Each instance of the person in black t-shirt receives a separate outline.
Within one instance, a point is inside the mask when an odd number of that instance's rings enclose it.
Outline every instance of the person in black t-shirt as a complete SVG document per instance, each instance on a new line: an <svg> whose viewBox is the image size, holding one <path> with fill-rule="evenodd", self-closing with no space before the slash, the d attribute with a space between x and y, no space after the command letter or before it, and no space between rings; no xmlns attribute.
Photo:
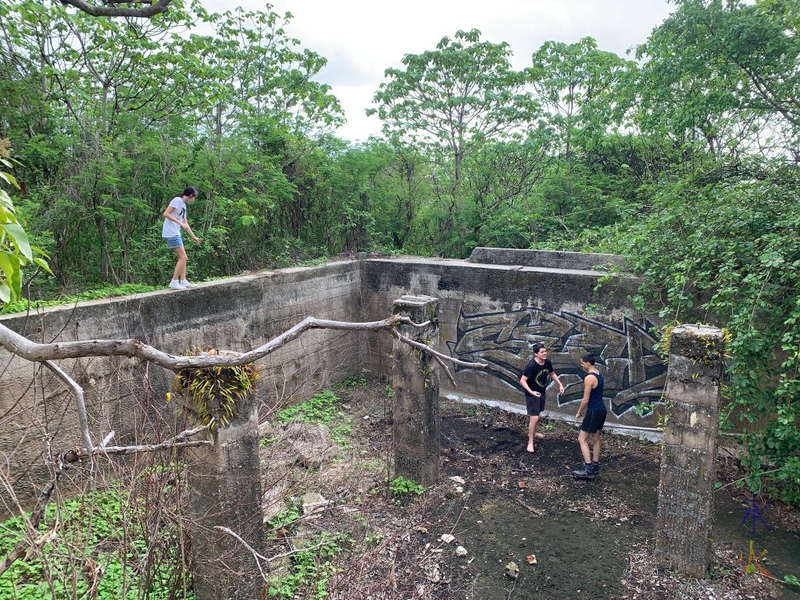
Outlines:
<svg viewBox="0 0 800 600"><path fill-rule="evenodd" d="M519 381L525 393L526 407L529 418L527 451L533 454L535 447L535 439L543 439L544 435L536 431L537 426L541 412L544 411L546 390L550 379L559 386L559 394L563 394L565 389L548 358L548 351L541 342L533 345L533 357L523 370Z"/></svg>

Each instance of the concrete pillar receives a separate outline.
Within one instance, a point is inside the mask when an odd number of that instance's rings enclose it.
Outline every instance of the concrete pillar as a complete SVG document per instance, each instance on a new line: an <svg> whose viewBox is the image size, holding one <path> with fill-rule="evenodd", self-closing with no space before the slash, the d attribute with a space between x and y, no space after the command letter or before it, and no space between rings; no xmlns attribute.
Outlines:
<svg viewBox="0 0 800 600"><path fill-rule="evenodd" d="M423 485L431 485L439 479L439 440L440 426L439 403L439 377L436 361L428 354L410 345L395 339L393 346L392 384L394 392L393 416L394 456L395 473ZM439 340L438 313L438 300L432 297L405 295L394 302L393 313L407 316L416 323L431 321L427 327L419 328L408 325L399 325L399 332L405 336L436 348Z"/></svg>
<svg viewBox="0 0 800 600"><path fill-rule="evenodd" d="M656 551L656 559L660 565L697 577L704 577L711 562L711 532L713 524L713 494L715 485L719 412L720 385L723 369L724 342L722 332L716 328L698 325L681 325L673 330L670 339L669 364L665 391L666 419L663 441L658 503Z"/></svg>
<svg viewBox="0 0 800 600"><path fill-rule="evenodd" d="M207 438L213 440L214 445L188 449L188 466L190 529L195 599L200 600L240 600L244 598L255 600L266 597L265 584L252 553L233 537L213 527L220 526L229 528L261 555L266 551L261 504L261 486L258 444L258 417L257 404L251 394L240 404L241 414L224 428L206 432Z"/></svg>

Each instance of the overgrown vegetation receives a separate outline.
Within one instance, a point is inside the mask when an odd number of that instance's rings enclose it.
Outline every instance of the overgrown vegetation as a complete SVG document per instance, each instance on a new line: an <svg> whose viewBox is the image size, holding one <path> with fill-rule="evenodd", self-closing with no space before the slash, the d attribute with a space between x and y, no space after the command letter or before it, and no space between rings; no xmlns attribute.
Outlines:
<svg viewBox="0 0 800 600"><path fill-rule="evenodd" d="M375 115L384 120L384 136L355 146L330 135L343 116L338 102L316 78L326 60L284 34L290 15L239 10L210 16L195 0L150 22L105 21L29 0L16 0L1 6L0 82L5 103L0 123L4 166L10 166L9 144L13 145L15 179L3 172L10 196L3 209L6 220L0 294L5 302L25 293L34 304L10 304L5 310L27 309L76 288L107 290L109 285L162 286L173 262L158 233L165 202L188 182L200 187L201 197L192 208L192 224L205 243L192 248L192 278L204 279L275 266L310 263L342 253L371 250L465 258L476 245L613 252L629 257L628 267L645 282L633 302L671 324L694 321L718 325L730 331L727 427L747 428L751 489L800 502L800 441L797 427L800 293L798 289L797 195L800 113L795 102L800 54L796 2L679 0L672 14L636 49L638 63L601 50L590 37L571 44L548 40L532 57L529 68L513 70L508 43L483 40L479 31L458 31L427 52L407 55L375 93ZM10 214L50 258L52 276L22 238ZM173 36L175 30L202 23L209 27L209 35ZM154 89L149 105L139 107L131 90ZM47 56L38 60L43 34L52 37ZM40 87L44 60L52 87ZM106 73L109 87L100 91L97 73ZM68 111L58 89L72 90ZM451 123L453 108L471 118Z"/></svg>
<svg viewBox="0 0 800 600"><path fill-rule="evenodd" d="M190 182L202 191L191 211L193 227L205 243L192 247L191 277L200 280L271 267L316 263L328 256L361 251L464 257L476 246L618 252L644 284L632 303L660 317L666 327L682 322L714 323L729 332L724 427L744 430L745 484L754 492L800 505L800 255L798 197L800 42L797 0L677 0L673 13L637 50L637 63L601 50L590 37L573 44L546 41L521 71L511 68L509 44L484 40L476 30L458 31L421 55L408 54L375 94L375 114L385 122L384 136L356 146L331 135L343 116L339 102L317 77L327 60L284 33L290 15L238 9L214 16L192 0L153 20L102 20L32 0L14 0L0 5L0 184L0 299L6 313L122 294L142 293L163 286L174 261L160 238L161 213L172 196ZM176 570L160 572L152 561L151 543L175 532L170 522L136 532L110 517L104 525L91 516L106 503L129 502L122 493L116 500L88 494L76 512L62 513L82 531L64 540L42 538L30 559L14 565L16 577L0 578L14 598L104 593L109 580L132 597L158 597L162 589L188 596L180 557L162 548L159 558ZM199 401L194 410L203 422L225 425L255 372L211 370L209 379L183 378L185 392L230 391L219 407ZM277 414L280 422L296 420L326 424L343 445L351 425L337 408L337 396L329 390ZM5 524L4 549L29 532L22 518ZM152 509L131 502L123 508L147 523ZM302 581L323 581L327 572L307 569ZM211 34L181 35L200 24ZM147 578L129 570L145 561ZM411 482L390 482L385 482L412 493ZM137 542L119 546L118 531ZM472 118L450 122L453 111ZM141 89L154 92L141 103Z"/></svg>
<svg viewBox="0 0 800 600"><path fill-rule="evenodd" d="M25 560L16 561L0 579L0 600L39 600L43 598L62 600L91 597L100 600L193 600L194 596L188 576L181 537L174 521L165 518L156 530L148 529L148 505L119 486L102 492L92 492L48 506L46 518L37 531L30 530L26 514L9 519L0 524L0 555L5 556L24 538L32 541Z"/></svg>
<svg viewBox="0 0 800 600"><path fill-rule="evenodd" d="M103 286L99 288L82 292L77 294L67 295L51 300L38 300L32 301L25 298L7 304L0 310L0 314L34 311L47 307L63 305L74 305L86 301L140 294L155 291L160 288L148 285L131 283L118 286Z"/></svg>

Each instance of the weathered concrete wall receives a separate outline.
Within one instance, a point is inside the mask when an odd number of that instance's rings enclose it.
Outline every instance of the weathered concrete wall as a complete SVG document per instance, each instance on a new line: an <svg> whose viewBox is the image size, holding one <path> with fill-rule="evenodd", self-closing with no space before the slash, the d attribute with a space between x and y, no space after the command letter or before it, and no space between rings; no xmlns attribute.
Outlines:
<svg viewBox="0 0 800 600"><path fill-rule="evenodd" d="M581 397L583 374L579 367L579 356L591 350L599 357L609 406L608 425L647 426L654 424L654 416L640 417L631 409L641 402L660 402L667 369L652 348L655 340L649 333L653 323L632 309L627 298L637 292L638 282L591 268L611 263L606 255L581 255L580 261L570 253L498 250L495 257L490 249L475 249L481 262L440 259L405 258L399 259L372 258L361 261L364 318L375 319L391 313L393 301L404 294L425 295L439 299L440 351L463 360L489 363L486 372L462 369L455 372L456 388L445 377L441 377L441 393L462 399L504 403L524 411L524 400L517 380L530 357L531 344L542 341L550 350L550 358L566 389L564 396L556 397L556 390L548 389L547 410L571 417ZM364 345L363 364L377 373L386 372L390 365L390 341L376 335L368 335ZM551 268L498 264L519 257L531 264L551 263ZM581 265L582 269L561 269L558 261L566 253L568 266ZM601 277L608 278L598 289Z"/></svg>
<svg viewBox="0 0 800 600"><path fill-rule="evenodd" d="M136 338L167 353L182 354L194 347L211 346L234 351L253 350L311 315L346 321L360 321L359 272L356 262L339 262L316 268L291 269L211 282L183 291L165 290L132 297L83 303L76 307L51 308L31 316L12 315L0 317L0 323L36 342ZM0 457L18 493L24 492L23 502L35 495L48 475L48 452L57 453L82 443L76 427L75 403L70 393L45 370L0 349ZM113 444L122 445L135 439L166 439L176 424L164 399L174 375L160 367L125 358L90 358L59 361L60 366L85 387L91 432L96 443L112 430L118 432ZM357 333L313 329L261 361L263 368L256 394L262 405L273 406L279 397L294 393L298 398L342 378L346 373L360 370ZM0 493L1 502L12 502L8 496Z"/></svg>
<svg viewBox="0 0 800 600"><path fill-rule="evenodd" d="M599 355L610 407L608 424L653 425L654 418L640 418L631 409L641 401L660 401L667 369L654 353L649 320L631 308L627 298L637 291L637 281L599 271L594 267L620 263L614 257L528 251L477 249L469 261L414 258L368 258L221 280L183 291L166 290L127 298L83 303L78 306L49 309L33 316L0 316L0 322L36 342L136 338L163 351L180 354L193 347L211 346L232 351L246 351L257 347L309 316L346 321L382 320L392 314L392 302L406 294L430 296L439 300L440 351L462 359L487 362L487 371L455 370L456 389L445 376L441 378L441 393L463 399L497 402L522 411L524 405L517 381L534 342L544 342L567 390L561 399L550 389L547 410L573 416L582 388L578 357L588 350ZM17 489L26 487L35 495L50 463L44 453L61 451L81 443L75 425L74 399L49 373L0 349L0 457ZM173 375L159 367L124 358L89 358L58 363L85 387L93 438L99 440L112 429L119 433L113 443L120 445L137 438L167 439L175 424L171 409L163 399ZM367 370L383 375L389 374L393 338L387 334L313 330L263 360L263 377L257 392L262 405L274 406L277 398L294 392L298 398L347 374Z"/></svg>

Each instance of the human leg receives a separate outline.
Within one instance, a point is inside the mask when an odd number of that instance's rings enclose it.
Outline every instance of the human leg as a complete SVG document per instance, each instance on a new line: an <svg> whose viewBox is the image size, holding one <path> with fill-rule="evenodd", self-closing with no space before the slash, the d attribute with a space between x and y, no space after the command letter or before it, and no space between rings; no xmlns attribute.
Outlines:
<svg viewBox="0 0 800 600"><path fill-rule="evenodd" d="M600 436L600 432L598 431L590 435L592 448L592 462L599 462L601 447Z"/></svg>
<svg viewBox="0 0 800 600"><path fill-rule="evenodd" d="M534 445L536 434L536 429L539 419L539 415L530 416L529 420L528 433L528 440L527 451L533 454L534 450Z"/></svg>
<svg viewBox="0 0 800 600"><path fill-rule="evenodd" d="M536 430L540 416L540 414L544 408L544 395L537 397L526 395L526 411L529 418L527 452L534 453L534 445L537 434Z"/></svg>
<svg viewBox="0 0 800 600"><path fill-rule="evenodd" d="M188 259L184 246L180 246L173 249L177 257L177 259L172 278L175 281L181 281L186 279L186 268Z"/></svg>
<svg viewBox="0 0 800 600"><path fill-rule="evenodd" d="M592 463L591 452L589 444L589 439L590 435L588 432L581 430L578 437L578 441L583 459L586 464Z"/></svg>
<svg viewBox="0 0 800 600"><path fill-rule="evenodd" d="M592 461L596 450L599 459L599 427L602 427L604 416L597 411L592 409L588 409L581 424L579 436L578 440L584 464L584 466L580 469L573 471L574 476L580 479L594 479L599 473L599 463Z"/></svg>

